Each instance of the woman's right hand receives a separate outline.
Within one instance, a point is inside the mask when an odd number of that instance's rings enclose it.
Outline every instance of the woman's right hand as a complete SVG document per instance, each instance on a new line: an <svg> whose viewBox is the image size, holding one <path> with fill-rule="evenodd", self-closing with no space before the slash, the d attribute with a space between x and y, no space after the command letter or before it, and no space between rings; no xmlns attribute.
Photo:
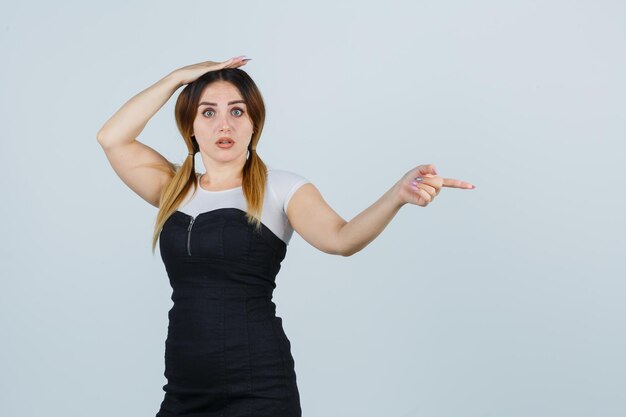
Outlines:
<svg viewBox="0 0 626 417"><path fill-rule="evenodd" d="M219 70L225 68L236 68L245 65L250 59L243 56L234 57L224 62L218 62L208 61L190 65L180 68L171 73L180 81L181 85L185 85L191 83L204 74L210 71Z"/></svg>

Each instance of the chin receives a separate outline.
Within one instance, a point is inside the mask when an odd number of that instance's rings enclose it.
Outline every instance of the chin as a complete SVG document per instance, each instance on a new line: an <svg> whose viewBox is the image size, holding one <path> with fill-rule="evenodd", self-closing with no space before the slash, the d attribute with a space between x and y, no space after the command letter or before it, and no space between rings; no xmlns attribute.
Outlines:
<svg viewBox="0 0 626 417"><path fill-rule="evenodd" d="M214 156L213 160L214 159L222 162L226 162L233 161L243 158L244 160L246 155L245 153L243 154L232 154L226 155L227 154L218 155Z"/></svg>

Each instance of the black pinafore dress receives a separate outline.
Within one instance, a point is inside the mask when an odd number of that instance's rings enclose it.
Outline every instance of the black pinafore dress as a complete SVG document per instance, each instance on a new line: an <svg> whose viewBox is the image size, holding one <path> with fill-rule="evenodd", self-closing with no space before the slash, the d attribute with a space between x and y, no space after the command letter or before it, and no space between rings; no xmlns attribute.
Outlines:
<svg viewBox="0 0 626 417"><path fill-rule="evenodd" d="M160 234L160 252L171 284L173 305L169 312L168 334L165 343L165 395L156 417L301 417L300 399L296 381L295 366L290 343L283 329L281 317L276 316L276 306L272 300L276 277L288 245L263 224L260 233L247 221L244 211L237 208L221 208L199 214L195 217L176 210L165 223Z"/></svg>

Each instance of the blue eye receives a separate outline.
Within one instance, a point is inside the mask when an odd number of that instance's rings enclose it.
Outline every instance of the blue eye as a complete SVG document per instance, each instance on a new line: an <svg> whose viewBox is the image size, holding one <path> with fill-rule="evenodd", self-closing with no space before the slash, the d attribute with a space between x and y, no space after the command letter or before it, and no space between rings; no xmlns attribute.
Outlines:
<svg viewBox="0 0 626 417"><path fill-rule="evenodd" d="M233 109L233 112L236 111L242 112L241 113L239 116L243 115L243 110L238 108Z"/></svg>
<svg viewBox="0 0 626 417"><path fill-rule="evenodd" d="M213 110L206 109L208 110L206 110L201 114L206 115L207 112L212 112L213 114Z"/></svg>

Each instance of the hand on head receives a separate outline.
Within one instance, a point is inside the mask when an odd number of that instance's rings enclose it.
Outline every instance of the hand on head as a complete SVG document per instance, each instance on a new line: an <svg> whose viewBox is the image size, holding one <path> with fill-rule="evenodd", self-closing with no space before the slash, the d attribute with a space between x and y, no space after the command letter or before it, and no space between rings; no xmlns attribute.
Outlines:
<svg viewBox="0 0 626 417"><path fill-rule="evenodd" d="M225 68L237 68L246 64L250 59L243 55L241 55L222 62L207 61L182 67L172 72L172 75L178 79L181 85L189 84L207 72L218 70Z"/></svg>

